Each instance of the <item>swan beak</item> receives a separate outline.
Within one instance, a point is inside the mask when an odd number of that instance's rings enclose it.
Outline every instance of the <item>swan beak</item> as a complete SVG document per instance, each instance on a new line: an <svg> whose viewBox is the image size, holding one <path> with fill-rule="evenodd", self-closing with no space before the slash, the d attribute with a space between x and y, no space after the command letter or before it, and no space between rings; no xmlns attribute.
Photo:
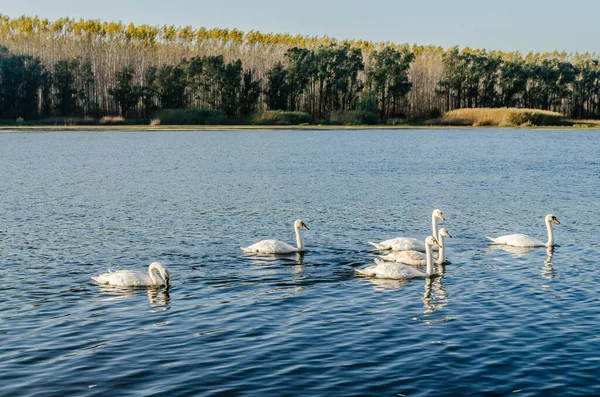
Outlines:
<svg viewBox="0 0 600 397"><path fill-rule="evenodd" d="M433 239L433 243L434 245L439 247L442 248L442 244L441 246L440 243L435 239Z"/></svg>
<svg viewBox="0 0 600 397"><path fill-rule="evenodd" d="M305 223L302 222L301 227L307 229L305 230L310 230Z"/></svg>
<svg viewBox="0 0 600 397"><path fill-rule="evenodd" d="M451 233L447 233L447 237L451 238L453 237L449 234Z"/></svg>
<svg viewBox="0 0 600 397"><path fill-rule="evenodd" d="M439 213L439 217L441 220L445 220L445 218L442 212Z"/></svg>
<svg viewBox="0 0 600 397"><path fill-rule="evenodd" d="M554 223L560 224L560 221L555 217L552 218L552 219Z"/></svg>

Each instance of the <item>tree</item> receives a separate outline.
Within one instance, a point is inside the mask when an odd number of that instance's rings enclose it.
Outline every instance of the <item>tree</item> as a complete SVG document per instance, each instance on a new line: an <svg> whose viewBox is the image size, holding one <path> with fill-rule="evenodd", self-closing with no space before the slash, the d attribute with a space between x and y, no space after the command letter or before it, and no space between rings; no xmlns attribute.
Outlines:
<svg viewBox="0 0 600 397"><path fill-rule="evenodd" d="M159 69L156 75L156 84L158 96L161 108L166 109L184 108L186 103L185 90L186 86L185 81L185 73L182 67L178 65L165 65Z"/></svg>
<svg viewBox="0 0 600 397"><path fill-rule="evenodd" d="M73 75L74 64L72 60L64 59L57 62L54 67L54 72L52 75L52 84L54 91L54 96L53 101L55 110L59 116L69 117L74 115L77 98L77 91L74 85L74 73Z"/></svg>
<svg viewBox="0 0 600 397"><path fill-rule="evenodd" d="M387 47L379 51L373 51L368 60L366 70L368 90L375 93L378 97L380 105L380 117L384 119L391 115L396 113L402 105L406 96L410 90L412 85L408 79L407 72L415 56L409 49L397 50Z"/></svg>
<svg viewBox="0 0 600 397"><path fill-rule="evenodd" d="M267 108L273 110L288 110L289 96L290 95L288 83L287 72L281 62L277 62L267 73L267 83L265 92Z"/></svg>
<svg viewBox="0 0 600 397"><path fill-rule="evenodd" d="M285 54L289 61L286 74L287 80L287 85L289 89L289 110L293 111L297 110L300 95L306 90L310 82L312 76L316 75L316 70L313 52L304 48L294 47L287 50Z"/></svg>
<svg viewBox="0 0 600 397"><path fill-rule="evenodd" d="M222 79L220 79L221 105L219 110L221 110L230 118L236 117L238 109L238 95L241 89L242 71L242 62L238 59L237 61L231 62L224 66L222 73Z"/></svg>
<svg viewBox="0 0 600 397"><path fill-rule="evenodd" d="M12 55L4 48L0 47L0 118L7 119L15 119L20 117L26 119L38 118L39 114L40 92L47 74L39 59L24 55Z"/></svg>
<svg viewBox="0 0 600 397"><path fill-rule="evenodd" d="M133 86L134 70L132 66L128 66L117 72L116 77L116 86L108 91L112 97L113 97L119 108L119 112L121 116L126 117L128 116L130 110L137 106L140 97L142 93L140 87Z"/></svg>
<svg viewBox="0 0 600 397"><path fill-rule="evenodd" d="M248 116L254 113L257 109L261 91L260 87L261 83L261 79L255 79L253 70L248 70L243 73L242 80L242 86L241 86L239 106L241 116Z"/></svg>

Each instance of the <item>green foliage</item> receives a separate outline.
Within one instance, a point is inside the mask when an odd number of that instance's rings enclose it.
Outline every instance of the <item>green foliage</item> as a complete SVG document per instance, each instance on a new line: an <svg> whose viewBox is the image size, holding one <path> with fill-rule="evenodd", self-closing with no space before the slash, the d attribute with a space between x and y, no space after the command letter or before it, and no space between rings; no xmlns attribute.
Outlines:
<svg viewBox="0 0 600 397"><path fill-rule="evenodd" d="M384 119L400 112L406 107L406 96L411 90L412 84L408 79L408 70L412 61L414 60L414 55L409 49L397 50L390 47L386 47L380 51L373 51L370 56L365 70L367 79L366 85L371 92L376 94L379 102L380 116Z"/></svg>
<svg viewBox="0 0 600 397"><path fill-rule="evenodd" d="M109 92L119 107L121 116L126 117L131 109L137 105L142 92L141 87L133 86L134 70L132 66L128 66L117 72L116 79L116 87L109 89Z"/></svg>
<svg viewBox="0 0 600 397"><path fill-rule="evenodd" d="M162 109L167 109L184 108L186 104L185 88L186 90L185 74L183 68L177 65L165 65L157 71L155 79L155 85L160 105Z"/></svg>
<svg viewBox="0 0 600 397"><path fill-rule="evenodd" d="M224 124L227 120L225 114L219 111L210 109L183 109L167 109L161 110L155 113L154 118L159 119L161 125L207 125Z"/></svg>
<svg viewBox="0 0 600 397"><path fill-rule="evenodd" d="M239 101L239 111L241 116L244 117L248 116L254 113L258 105L261 92L260 85L262 80L254 78L254 73L250 70L243 73L242 83Z"/></svg>
<svg viewBox="0 0 600 397"><path fill-rule="evenodd" d="M242 64L240 60L225 64L221 72L222 76L220 91L221 93L221 104L220 109L230 118L235 118L237 115L239 101L238 100L238 95L241 90L242 72Z"/></svg>
<svg viewBox="0 0 600 397"><path fill-rule="evenodd" d="M146 71L144 75L144 83L141 88L140 92L144 114L147 118L158 109L157 103L158 91L158 87L156 83L157 79L158 69L154 67L149 67Z"/></svg>
<svg viewBox="0 0 600 397"><path fill-rule="evenodd" d="M67 117L71 116L75 113L75 109L77 98L77 91L75 87L74 69L78 66L76 60L64 60L59 60L54 66L54 71L52 75L52 83L54 91L53 101L55 110L58 115Z"/></svg>
<svg viewBox="0 0 600 397"><path fill-rule="evenodd" d="M38 112L38 97L39 87L43 85L48 77L46 72L39 60L29 56L17 55L10 55L5 47L0 47L0 118L15 120L18 118L28 119L37 118Z"/></svg>
<svg viewBox="0 0 600 397"><path fill-rule="evenodd" d="M270 110L256 115L253 120L253 124L268 125L296 125L313 122L312 116L308 113L304 112L292 111Z"/></svg>
<svg viewBox="0 0 600 397"><path fill-rule="evenodd" d="M329 114L329 124L354 125L370 125L379 124L379 115L377 111L359 110L337 110L339 111L334 111Z"/></svg>
<svg viewBox="0 0 600 397"><path fill-rule="evenodd" d="M288 110L288 98L290 94L290 88L288 84L287 70L283 66L281 62L277 62L267 74L266 98L266 102L268 109L277 110Z"/></svg>
<svg viewBox="0 0 600 397"><path fill-rule="evenodd" d="M289 62L286 75L287 79L287 85L289 89L289 109L293 111L297 110L299 97L308 87L312 76L316 73L316 69L314 59L314 52L305 48L294 47L289 49L288 49L285 55Z"/></svg>

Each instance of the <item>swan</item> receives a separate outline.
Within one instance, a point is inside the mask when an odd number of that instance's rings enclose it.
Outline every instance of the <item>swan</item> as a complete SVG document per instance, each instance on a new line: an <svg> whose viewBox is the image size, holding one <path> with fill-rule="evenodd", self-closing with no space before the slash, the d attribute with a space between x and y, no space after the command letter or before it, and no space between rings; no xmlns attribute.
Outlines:
<svg viewBox="0 0 600 397"><path fill-rule="evenodd" d="M415 238L404 237L400 237L377 243L367 242L379 250L405 251L410 250L425 252L425 246L422 241ZM436 240L439 238L438 233L438 219L445 220L443 213L440 209L435 209L432 213L432 235Z"/></svg>
<svg viewBox="0 0 600 397"><path fill-rule="evenodd" d="M296 236L297 246L296 248L282 241L270 239L260 241L247 247L239 247L245 253L277 254L284 254L296 252L303 252L305 251L300 232L301 228L309 229L305 223L300 218L294 222L294 228Z"/></svg>
<svg viewBox="0 0 600 397"><path fill-rule="evenodd" d="M433 271L432 246L440 246L437 240L433 236L429 236L425 241L427 262L426 272L424 273L409 266L404 264L393 262L388 262L378 259L380 258L375 259L375 264L362 269L356 269L356 271L359 275L388 279L401 279L422 278L430 276L434 274Z"/></svg>
<svg viewBox="0 0 600 397"><path fill-rule="evenodd" d="M158 262L154 262L149 265L148 274L141 273L136 271L126 270L121 270L113 272L109 270L108 273L101 274L97 276L90 277L99 284L124 287L134 287L157 286L163 285L163 281L165 286L169 287L169 272ZM157 275L157 271L163 280L161 280Z"/></svg>
<svg viewBox="0 0 600 397"><path fill-rule="evenodd" d="M426 265L426 254L413 250L407 251L394 251L380 258L385 261L396 262L415 266L416 265ZM439 237L438 241L440 246L438 258L435 263L439 265L445 263L445 245L444 241L445 237L453 238L445 228L440 228L438 232Z"/></svg>
<svg viewBox="0 0 600 397"><path fill-rule="evenodd" d="M548 214L545 218L545 221L548 234L548 240L546 243L524 234L516 234L506 235L494 238L485 237L492 241L492 244L504 245L520 247L551 247L555 245L554 240L554 236L552 227L552 223L560 224L559 220L552 214Z"/></svg>

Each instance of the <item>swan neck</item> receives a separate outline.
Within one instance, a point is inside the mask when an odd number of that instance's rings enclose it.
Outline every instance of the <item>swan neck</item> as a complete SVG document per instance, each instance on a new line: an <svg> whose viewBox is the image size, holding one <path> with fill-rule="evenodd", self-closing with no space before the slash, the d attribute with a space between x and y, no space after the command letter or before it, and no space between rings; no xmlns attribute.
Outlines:
<svg viewBox="0 0 600 397"><path fill-rule="evenodd" d="M432 252L432 246L426 243L426 274L428 275L432 275L433 273L433 267Z"/></svg>
<svg viewBox="0 0 600 397"><path fill-rule="evenodd" d="M157 275L155 274L158 272L158 268L153 264L151 264L149 268L149 275L154 285L159 285L159 279Z"/></svg>
<svg viewBox="0 0 600 397"><path fill-rule="evenodd" d="M439 237L438 230L438 219L436 215L434 214L432 214L432 234L435 239L439 241L438 238Z"/></svg>
<svg viewBox="0 0 600 397"><path fill-rule="evenodd" d="M296 238L298 250L300 253L300 251L304 251L304 247L300 231L300 227L295 227Z"/></svg>
<svg viewBox="0 0 600 397"><path fill-rule="evenodd" d="M551 247L554 246L554 237L552 225L552 220L550 219L548 220L546 220L546 224L548 235L548 241L546 244L547 247Z"/></svg>
<svg viewBox="0 0 600 397"><path fill-rule="evenodd" d="M445 251L444 236L442 235L440 235L438 241L441 247L439 249L439 256L437 262L439 264L443 264L444 262Z"/></svg>

